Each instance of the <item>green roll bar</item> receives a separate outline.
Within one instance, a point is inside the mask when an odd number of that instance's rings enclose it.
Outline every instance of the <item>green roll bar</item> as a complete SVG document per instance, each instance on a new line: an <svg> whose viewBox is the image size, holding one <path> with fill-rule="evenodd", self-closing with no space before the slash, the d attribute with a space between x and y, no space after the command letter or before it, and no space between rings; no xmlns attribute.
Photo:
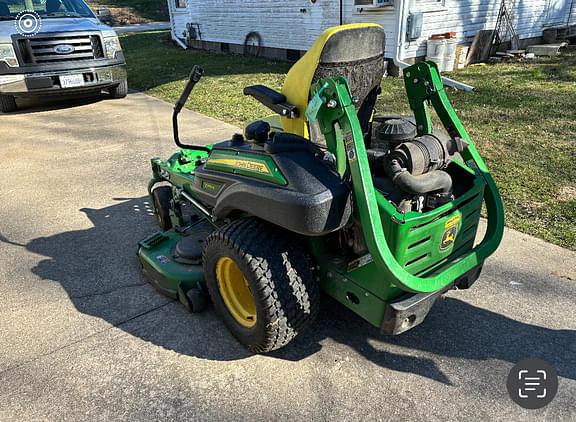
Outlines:
<svg viewBox="0 0 576 422"><path fill-rule="evenodd" d="M453 137L459 137L468 142L468 147L462 155L465 160L473 160L477 168L475 172L482 177L487 187L484 191L484 200L487 209L488 221L487 231L481 243L442 271L430 277L420 277L410 274L396 259L390 249L386 240L365 147L364 138L347 81L342 77L322 79L311 86L311 101L306 114L311 121L318 119L319 128L326 138L328 150L336 156L337 170L343 177L349 170L352 181L355 201L362 223L363 232L369 252L382 274L382 278L409 292L432 292L443 288L481 263L497 249L503 236L504 224L504 214L501 199L496 186L488 170L458 118L447 98L436 64L432 62L422 62L404 69L406 91L415 117L419 135L431 133L431 121L427 103L431 103L448 133Z"/></svg>

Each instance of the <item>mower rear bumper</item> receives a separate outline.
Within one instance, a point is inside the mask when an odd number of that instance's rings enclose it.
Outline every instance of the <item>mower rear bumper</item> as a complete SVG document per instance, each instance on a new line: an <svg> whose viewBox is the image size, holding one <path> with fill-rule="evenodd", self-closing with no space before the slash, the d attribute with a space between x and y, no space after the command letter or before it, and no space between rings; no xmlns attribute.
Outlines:
<svg viewBox="0 0 576 422"><path fill-rule="evenodd" d="M483 264L481 263L453 282L441 289L430 293L406 293L387 303L381 328L381 334L395 335L400 334L415 327L424 321L432 306L438 298L448 291L454 289L468 289L479 277Z"/></svg>

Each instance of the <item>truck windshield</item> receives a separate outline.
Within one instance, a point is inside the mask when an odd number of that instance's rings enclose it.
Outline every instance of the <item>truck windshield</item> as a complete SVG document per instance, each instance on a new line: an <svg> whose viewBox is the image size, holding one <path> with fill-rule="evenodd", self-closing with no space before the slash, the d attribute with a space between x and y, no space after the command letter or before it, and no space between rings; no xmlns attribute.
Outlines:
<svg viewBox="0 0 576 422"><path fill-rule="evenodd" d="M20 12L27 11L34 11L42 18L77 17L86 17L93 18L94 16L89 7L81 0L0 0L0 20L6 20L15 19Z"/></svg>

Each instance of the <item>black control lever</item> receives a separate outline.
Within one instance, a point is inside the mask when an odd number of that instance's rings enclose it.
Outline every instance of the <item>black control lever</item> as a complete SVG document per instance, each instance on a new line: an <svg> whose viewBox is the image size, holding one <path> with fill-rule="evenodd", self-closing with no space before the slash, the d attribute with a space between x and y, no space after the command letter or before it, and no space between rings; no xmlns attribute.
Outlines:
<svg viewBox="0 0 576 422"><path fill-rule="evenodd" d="M176 145L183 149L186 149L210 152L210 149L201 146L187 145L180 142L177 117L187 100L192 90L202 77L204 70L199 66L195 64L190 74L189 79L180 97L175 105L172 119L173 121L173 134Z"/></svg>

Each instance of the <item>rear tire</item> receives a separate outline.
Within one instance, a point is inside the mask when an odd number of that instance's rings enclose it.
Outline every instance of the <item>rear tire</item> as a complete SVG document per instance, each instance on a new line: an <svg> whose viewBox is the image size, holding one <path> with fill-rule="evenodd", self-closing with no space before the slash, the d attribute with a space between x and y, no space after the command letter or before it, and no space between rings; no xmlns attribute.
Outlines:
<svg viewBox="0 0 576 422"><path fill-rule="evenodd" d="M112 87L108 89L110 96L114 99L118 99L126 97L128 92L128 87L127 80L123 80L119 85Z"/></svg>
<svg viewBox="0 0 576 422"><path fill-rule="evenodd" d="M17 109L17 105L14 96L6 95L0 95L0 111L4 112L4 113L16 111Z"/></svg>
<svg viewBox="0 0 576 422"><path fill-rule="evenodd" d="M152 195L156 212L157 221L159 226L162 231L166 231L172 228L172 224L169 212L171 207L171 203L173 196L171 187L167 186L160 186L153 190Z"/></svg>
<svg viewBox="0 0 576 422"><path fill-rule="evenodd" d="M231 333L252 353L263 353L278 349L286 345L313 321L319 309L319 289L312 272L305 246L299 237L293 234L256 218L245 218L233 222L213 233L207 238L203 251L204 274L209 293L216 310Z"/></svg>

